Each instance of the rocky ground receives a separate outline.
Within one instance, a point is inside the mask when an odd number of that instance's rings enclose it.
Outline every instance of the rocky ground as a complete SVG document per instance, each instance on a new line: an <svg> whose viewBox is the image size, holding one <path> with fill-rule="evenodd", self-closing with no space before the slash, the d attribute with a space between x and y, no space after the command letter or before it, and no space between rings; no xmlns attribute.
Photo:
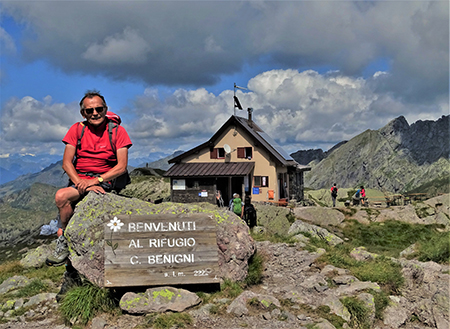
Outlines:
<svg viewBox="0 0 450 329"><path fill-rule="evenodd" d="M185 311L192 317L193 323L186 328L312 328L332 329L336 327L326 320L331 315L343 322L351 323L350 314L340 301L344 297L355 297L364 303L371 311L369 315L369 328L394 328L417 329L428 328L449 329L449 266L401 258L392 260L401 265L406 284L396 296L389 296L390 303L383 313L383 319L375 319L373 295L368 292L380 290L378 284L371 282L361 282L345 269L323 264L317 260L325 250L318 249L314 252L307 251L302 240L293 244L262 242L256 242L257 251L265 259L262 283L250 288L233 300L227 299L212 300L210 304L201 304ZM318 234L331 242L335 240L335 235L314 224L331 229L344 225L345 211L320 207L298 207L293 212L298 220L291 226L286 219L289 209L268 206L267 211L258 206L259 224L286 233L286 225L290 225L289 233L307 232L311 235ZM9 321L0 325L0 329L46 329L51 328L68 329L59 314L55 294L39 294L27 300L19 299L0 305L0 321ZM371 212L360 209L352 213L353 218L361 222L383 221L390 218L416 223L448 223L449 195L427 201L419 216L412 206L398 207ZM91 329L147 328L147 318L141 315L122 314L120 317L102 313L86 326ZM13 277L0 284L0 295L30 282L25 277ZM365 261L377 256L368 252L363 248L356 248L352 254L355 259ZM17 317L12 316L12 310L26 307L26 313ZM280 227L272 225L279 216ZM350 327L344 323L343 328Z"/></svg>
<svg viewBox="0 0 450 329"><path fill-rule="evenodd" d="M322 305L328 305L330 312L350 322L350 315L339 301L342 296L356 296L373 308L373 297L364 291L380 289L376 283L368 282L361 282L349 274L347 270L319 264L316 261L322 251L310 252L302 249L302 242L291 245L265 242L257 242L257 248L266 260L262 283L246 291L233 301L225 299L218 301L213 301L215 305L223 303L219 310L211 314L214 304L201 305L187 311L195 322L187 328L305 328L314 324L319 328L336 328L330 323L313 311ZM400 328L413 329L430 328L447 329L449 325L449 267L430 262L422 263L412 260L400 259L406 283L402 296L391 296L391 304L385 312L384 320L377 320L371 315L372 322L370 328ZM0 324L0 329L46 329L51 328L62 329L69 328L62 323L53 294L48 294L38 306L5 324ZM144 316L123 315L116 318L105 314L94 319L87 327L94 329L142 328L146 321ZM264 302L251 306L247 301L256 299Z"/></svg>

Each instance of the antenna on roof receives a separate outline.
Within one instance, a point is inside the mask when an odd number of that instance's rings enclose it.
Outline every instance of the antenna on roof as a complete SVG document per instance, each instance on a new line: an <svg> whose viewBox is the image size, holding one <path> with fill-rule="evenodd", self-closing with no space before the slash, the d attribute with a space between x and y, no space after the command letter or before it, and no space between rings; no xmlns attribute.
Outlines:
<svg viewBox="0 0 450 329"><path fill-rule="evenodd" d="M234 115L236 115L236 108L240 109L238 110L243 110L243 109L236 95L236 90L239 89L244 90L248 90L247 88L241 87L236 85L236 83L234 83L234 97L233 95L234 101Z"/></svg>

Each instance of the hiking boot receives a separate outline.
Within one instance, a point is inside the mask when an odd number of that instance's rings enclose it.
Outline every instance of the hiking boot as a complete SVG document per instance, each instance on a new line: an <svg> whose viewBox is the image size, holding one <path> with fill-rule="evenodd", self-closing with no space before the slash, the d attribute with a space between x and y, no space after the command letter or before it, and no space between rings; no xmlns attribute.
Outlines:
<svg viewBox="0 0 450 329"><path fill-rule="evenodd" d="M61 235L56 241L56 246L55 250L51 256L46 259L45 263L49 266L59 266L63 265L66 261L69 255L69 251L68 247L67 240L64 235Z"/></svg>
<svg viewBox="0 0 450 329"><path fill-rule="evenodd" d="M75 286L81 286L82 282L81 278L77 271L70 265L67 265L65 273L64 271L63 281L61 287L61 288L56 297L57 302L60 302L64 297L68 290Z"/></svg>

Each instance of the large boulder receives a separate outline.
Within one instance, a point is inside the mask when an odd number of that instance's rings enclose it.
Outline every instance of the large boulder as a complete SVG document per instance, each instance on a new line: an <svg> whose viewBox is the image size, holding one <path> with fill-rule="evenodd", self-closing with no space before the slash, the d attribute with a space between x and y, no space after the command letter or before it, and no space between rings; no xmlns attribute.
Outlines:
<svg viewBox="0 0 450 329"><path fill-rule="evenodd" d="M90 281L103 287L104 269L104 221L118 215L191 214L199 213L212 215L217 224L217 244L219 269L221 278L236 281L241 281L247 276L249 259L256 251L255 241L250 236L248 227L241 219L224 208L220 208L208 203L195 204L163 203L157 205L133 198L122 197L114 194L108 194L102 195L91 192L78 204L66 230L66 235L69 241L70 259L74 267Z"/></svg>
<svg viewBox="0 0 450 329"><path fill-rule="evenodd" d="M56 244L54 242L49 245L45 245L45 244L38 247L27 252L27 253L20 261L21 265L25 268L37 268L41 267L45 264L45 260L50 256L51 256L53 251L54 251Z"/></svg>
<svg viewBox="0 0 450 329"><path fill-rule="evenodd" d="M341 226L345 218L344 214L336 209L325 207L298 207L294 209L294 213L296 217L316 225L325 226Z"/></svg>
<svg viewBox="0 0 450 329"><path fill-rule="evenodd" d="M343 240L338 236L331 233L327 230L318 226L306 223L300 220L296 220L291 226L288 231L288 235L295 235L303 232L307 233L316 238L325 240L329 245L336 245L344 242Z"/></svg>
<svg viewBox="0 0 450 329"><path fill-rule="evenodd" d="M168 311L181 312L191 307L201 303L201 299L196 294L183 289L179 289L171 287L161 287L157 288L148 289L143 293L128 292L121 298L120 305L121 309L129 313L135 314L160 313Z"/></svg>

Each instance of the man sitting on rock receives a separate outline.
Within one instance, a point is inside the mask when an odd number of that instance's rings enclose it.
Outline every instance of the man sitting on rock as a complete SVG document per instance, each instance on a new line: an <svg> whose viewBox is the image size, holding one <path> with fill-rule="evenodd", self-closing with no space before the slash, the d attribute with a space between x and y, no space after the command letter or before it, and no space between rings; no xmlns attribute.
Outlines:
<svg viewBox="0 0 450 329"><path fill-rule="evenodd" d="M64 264L68 258L69 254L67 242L64 231L74 211L74 207L90 190L101 195L118 188L115 184L115 179L127 172L128 148L132 146L131 140L123 127L119 125L121 119L111 112L106 113L108 108L104 98L97 90L86 92L80 103L80 113L87 121L76 123L71 127L62 141L65 145L62 167L70 179L68 187L58 190L55 196L55 201L59 211L61 227L54 254L46 259L46 264L50 266L59 266ZM110 122L115 120L114 124Z"/></svg>

